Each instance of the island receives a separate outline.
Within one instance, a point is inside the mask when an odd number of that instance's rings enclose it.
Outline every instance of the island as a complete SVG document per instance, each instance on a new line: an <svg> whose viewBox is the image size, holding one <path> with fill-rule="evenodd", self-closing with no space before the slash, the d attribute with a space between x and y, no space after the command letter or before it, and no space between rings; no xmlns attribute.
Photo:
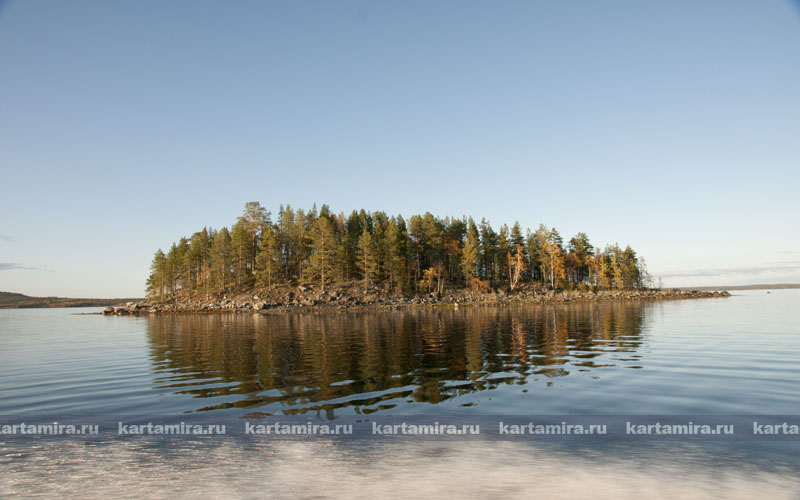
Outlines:
<svg viewBox="0 0 800 500"><path fill-rule="evenodd" d="M583 300L640 300L728 296L727 291L663 290L655 286L643 260L629 245L609 244L602 248L594 246L582 231L565 242L556 228L541 224L534 230L523 230L518 222L495 229L484 217L477 224L472 217L436 217L429 212L408 217L363 210L335 213L326 205L305 210L281 205L276 219L258 202L248 202L232 227L206 228L178 239L166 250L156 250L147 281L147 300L127 302L122 308L107 307L104 313L248 311L272 312L299 309L332 309L447 304L456 307L475 303L494 304L521 301L544 303Z"/></svg>

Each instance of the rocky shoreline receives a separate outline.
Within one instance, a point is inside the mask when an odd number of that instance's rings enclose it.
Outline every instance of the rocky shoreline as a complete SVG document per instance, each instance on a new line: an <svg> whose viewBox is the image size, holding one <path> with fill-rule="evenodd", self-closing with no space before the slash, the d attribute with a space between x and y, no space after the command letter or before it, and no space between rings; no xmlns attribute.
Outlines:
<svg viewBox="0 0 800 500"><path fill-rule="evenodd" d="M354 287L343 286L320 291L304 286L297 286L269 292L242 294L217 300L205 300L201 298L177 298L166 301L129 302L124 305L106 307L101 314L110 315L177 313L222 313L226 312L241 313L245 312L267 314L308 311L342 311L380 309L395 309L413 307L448 307L455 308L472 305L498 305L516 303L545 304L556 304L573 302L622 301L633 301L646 300L651 301L722 297L731 296L727 291L636 290L608 291L572 291L538 290L533 288L519 289L511 293L502 288L491 292L475 292L467 290L455 290L441 294L435 293L406 296L390 296L377 291L364 291Z"/></svg>

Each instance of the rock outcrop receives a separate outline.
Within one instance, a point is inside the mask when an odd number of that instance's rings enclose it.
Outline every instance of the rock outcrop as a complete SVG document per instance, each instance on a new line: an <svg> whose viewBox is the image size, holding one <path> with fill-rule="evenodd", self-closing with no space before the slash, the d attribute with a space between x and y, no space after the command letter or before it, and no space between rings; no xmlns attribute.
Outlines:
<svg viewBox="0 0 800 500"><path fill-rule="evenodd" d="M386 294L378 290L367 290L355 285L342 285L321 291L305 285L263 292L254 295L253 292L218 299L190 297L174 297L168 300L156 300L140 303L128 303L123 306L105 308L101 314L110 315L169 313L249 312L263 314L296 311L353 310L374 308L393 309L404 307L456 307L474 304L493 304L497 305L515 303L554 304L587 301L648 301L722 297L731 296L727 291L698 291L645 289L641 290L566 291L545 289L541 287L519 287L513 291L502 288L485 292L462 289L435 293L424 293L403 296Z"/></svg>

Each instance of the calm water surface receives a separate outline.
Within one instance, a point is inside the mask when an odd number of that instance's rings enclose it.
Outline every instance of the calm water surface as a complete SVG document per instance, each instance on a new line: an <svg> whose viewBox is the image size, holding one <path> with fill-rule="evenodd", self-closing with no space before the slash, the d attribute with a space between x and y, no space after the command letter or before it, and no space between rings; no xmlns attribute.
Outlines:
<svg viewBox="0 0 800 500"><path fill-rule="evenodd" d="M74 314L96 310L0 310L0 415L158 415L192 413L199 415L298 415L328 417L358 414L413 415L606 414L800 414L800 290L742 292L730 298L630 304L578 304L556 307L508 307L449 310L274 316L233 315L112 317ZM381 441L377 442L196 440L186 439L165 442L60 440L0 442L0 498L130 498L198 498L580 498L800 498L800 450L797 442L755 443L598 442L573 444L529 441Z"/></svg>
<svg viewBox="0 0 800 500"><path fill-rule="evenodd" d="M75 309L0 310L0 414L169 414L204 411L253 412L277 414L322 413L328 414L470 412L505 414L667 413L680 414L800 414L800 289L770 292L754 291L728 298L645 303L574 304L555 307L529 306L464 308L460 310L309 314L266 316L246 314L120 317L78 315Z"/></svg>

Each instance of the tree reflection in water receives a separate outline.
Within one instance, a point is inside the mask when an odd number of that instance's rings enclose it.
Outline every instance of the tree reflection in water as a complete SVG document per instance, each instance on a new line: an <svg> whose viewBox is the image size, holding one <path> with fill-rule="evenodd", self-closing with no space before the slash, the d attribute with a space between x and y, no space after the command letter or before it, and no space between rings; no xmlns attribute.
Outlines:
<svg viewBox="0 0 800 500"><path fill-rule="evenodd" d="M365 413L389 409L409 402L440 403L470 393L492 389L502 384L544 383L551 378L613 366L640 367L639 348L643 321L651 305L638 303L585 303L556 306L473 307L460 309L269 315L252 314L149 315L148 330L156 389L208 400L194 410L245 408L264 413L298 414L310 411L331 414L337 409L348 408L350 412Z"/></svg>

